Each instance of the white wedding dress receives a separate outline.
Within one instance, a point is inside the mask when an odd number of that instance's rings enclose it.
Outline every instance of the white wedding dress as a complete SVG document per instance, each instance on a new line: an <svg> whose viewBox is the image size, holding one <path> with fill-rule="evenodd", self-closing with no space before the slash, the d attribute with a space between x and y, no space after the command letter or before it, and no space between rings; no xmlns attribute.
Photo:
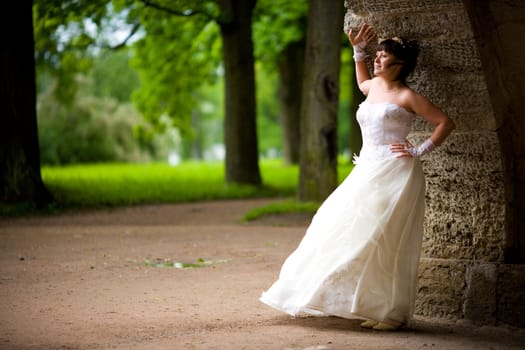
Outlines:
<svg viewBox="0 0 525 350"><path fill-rule="evenodd" d="M278 280L260 297L261 301L277 309L294 316L302 313L318 315L330 315L348 318L362 317L380 321L393 321L407 323L412 316L416 294L417 273L423 230L425 182L420 160L412 158L395 158L390 151L389 144L405 142L415 115L402 107L389 103L369 103L365 101L358 107L357 118L362 129L363 146L353 171L319 208L298 247L287 259L282 267Z"/></svg>

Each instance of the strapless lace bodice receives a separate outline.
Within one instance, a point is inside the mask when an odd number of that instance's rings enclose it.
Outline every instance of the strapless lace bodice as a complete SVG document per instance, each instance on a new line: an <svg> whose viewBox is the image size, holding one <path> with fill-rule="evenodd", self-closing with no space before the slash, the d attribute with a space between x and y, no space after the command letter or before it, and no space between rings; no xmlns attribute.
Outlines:
<svg viewBox="0 0 525 350"><path fill-rule="evenodd" d="M395 143L404 143L411 129L415 114L398 105L391 103L374 103L362 102L357 112L357 119L361 128L363 143L358 159L368 161L390 159L394 158L390 150L390 144Z"/></svg>

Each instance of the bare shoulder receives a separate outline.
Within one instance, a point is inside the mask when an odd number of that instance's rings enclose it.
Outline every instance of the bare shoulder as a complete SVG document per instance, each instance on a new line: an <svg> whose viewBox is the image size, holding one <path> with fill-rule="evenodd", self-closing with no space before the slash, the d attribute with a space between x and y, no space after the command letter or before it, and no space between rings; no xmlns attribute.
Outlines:
<svg viewBox="0 0 525 350"><path fill-rule="evenodd" d="M403 89L400 95L403 105L412 111L418 114L433 107L432 102L428 98L421 94L408 87Z"/></svg>
<svg viewBox="0 0 525 350"><path fill-rule="evenodd" d="M425 96L413 90L408 89L406 96L406 102L411 111L428 121L435 125L442 123L447 123L453 126L453 123L447 115L429 99Z"/></svg>
<svg viewBox="0 0 525 350"><path fill-rule="evenodd" d="M406 86L401 89L396 95L393 100L394 100L394 102L408 110L414 113L416 112L415 107L418 96L417 98L418 93L411 89L410 87Z"/></svg>
<svg viewBox="0 0 525 350"><path fill-rule="evenodd" d="M359 89L367 96L369 95L370 91L374 89L374 87L377 83L376 77L373 77L373 78L365 80L359 84Z"/></svg>
<svg viewBox="0 0 525 350"><path fill-rule="evenodd" d="M374 86L378 86L376 85L379 84L380 79L377 77L372 77L369 81L372 87Z"/></svg>
<svg viewBox="0 0 525 350"><path fill-rule="evenodd" d="M380 78L376 77L372 77L372 78L366 81L368 89L368 92L371 92L375 94L375 93L381 89L377 87L380 85Z"/></svg>

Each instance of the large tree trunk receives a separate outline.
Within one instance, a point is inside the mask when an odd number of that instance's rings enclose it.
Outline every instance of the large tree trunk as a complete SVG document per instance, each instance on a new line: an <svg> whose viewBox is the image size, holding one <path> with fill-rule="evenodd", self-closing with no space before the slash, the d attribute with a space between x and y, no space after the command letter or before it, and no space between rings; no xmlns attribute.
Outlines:
<svg viewBox="0 0 525 350"><path fill-rule="evenodd" d="M343 2L338 0L310 0L309 7L306 51L301 113L301 142L300 169L298 199L302 201L314 200L318 201L326 198L334 189L337 185L337 122L341 41L343 18Z"/></svg>
<svg viewBox="0 0 525 350"><path fill-rule="evenodd" d="M0 130L0 201L5 202L27 202L28 204L43 205L50 201L51 197L43 184L41 176L36 114L36 96L34 50L34 43L32 19L32 1L16 1L11 4L11 9L1 11L0 26L4 38L0 48L0 104L2 120Z"/></svg>
<svg viewBox="0 0 525 350"><path fill-rule="evenodd" d="M258 162L258 150L256 128L255 88L255 78L252 33L252 11L255 5L256 0L221 0L219 3L221 8L222 18L220 24L223 46L223 57L225 73L225 135L226 157L226 182L231 183L238 183L259 185L261 180Z"/></svg>
<svg viewBox="0 0 525 350"><path fill-rule="evenodd" d="M296 164L299 162L300 150L300 116L301 102L302 84L304 68L304 42L289 43L280 56L278 64L279 72L279 95L281 123L283 131L283 141L284 159L287 164Z"/></svg>

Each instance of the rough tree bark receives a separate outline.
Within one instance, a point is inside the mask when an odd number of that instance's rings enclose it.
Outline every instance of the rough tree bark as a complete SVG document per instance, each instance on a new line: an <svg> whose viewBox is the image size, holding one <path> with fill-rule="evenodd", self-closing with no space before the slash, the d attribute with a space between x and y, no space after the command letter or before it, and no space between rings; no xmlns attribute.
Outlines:
<svg viewBox="0 0 525 350"><path fill-rule="evenodd" d="M287 46L280 56L278 64L279 74L279 92L280 114L281 125L283 130L283 143L284 159L287 164L298 164L300 153L300 115L301 103L302 83L304 67L304 53L305 51L304 42L295 42L287 45Z"/></svg>
<svg viewBox="0 0 525 350"><path fill-rule="evenodd" d="M309 5L307 37L301 111L301 146L298 200L302 201L317 200L323 200L333 191L337 184L337 121L339 86L340 55L343 18L343 2L338 0L310 0Z"/></svg>
<svg viewBox="0 0 525 350"><path fill-rule="evenodd" d="M238 183L259 185L261 181L258 159L258 152L256 128L255 89L255 78L252 33L252 12L257 0L221 0L219 3L222 15L219 23L223 42L223 57L225 73L225 113L226 179L227 183Z"/></svg>
<svg viewBox="0 0 525 350"><path fill-rule="evenodd" d="M36 113L36 96L34 50L34 43L32 17L32 1L16 1L11 4L11 10L2 10L0 17L0 27L3 34L3 42L0 46L0 105L2 109L0 133L0 201L5 202L24 202L38 206L43 205L51 201L51 197L44 185L41 178Z"/></svg>

